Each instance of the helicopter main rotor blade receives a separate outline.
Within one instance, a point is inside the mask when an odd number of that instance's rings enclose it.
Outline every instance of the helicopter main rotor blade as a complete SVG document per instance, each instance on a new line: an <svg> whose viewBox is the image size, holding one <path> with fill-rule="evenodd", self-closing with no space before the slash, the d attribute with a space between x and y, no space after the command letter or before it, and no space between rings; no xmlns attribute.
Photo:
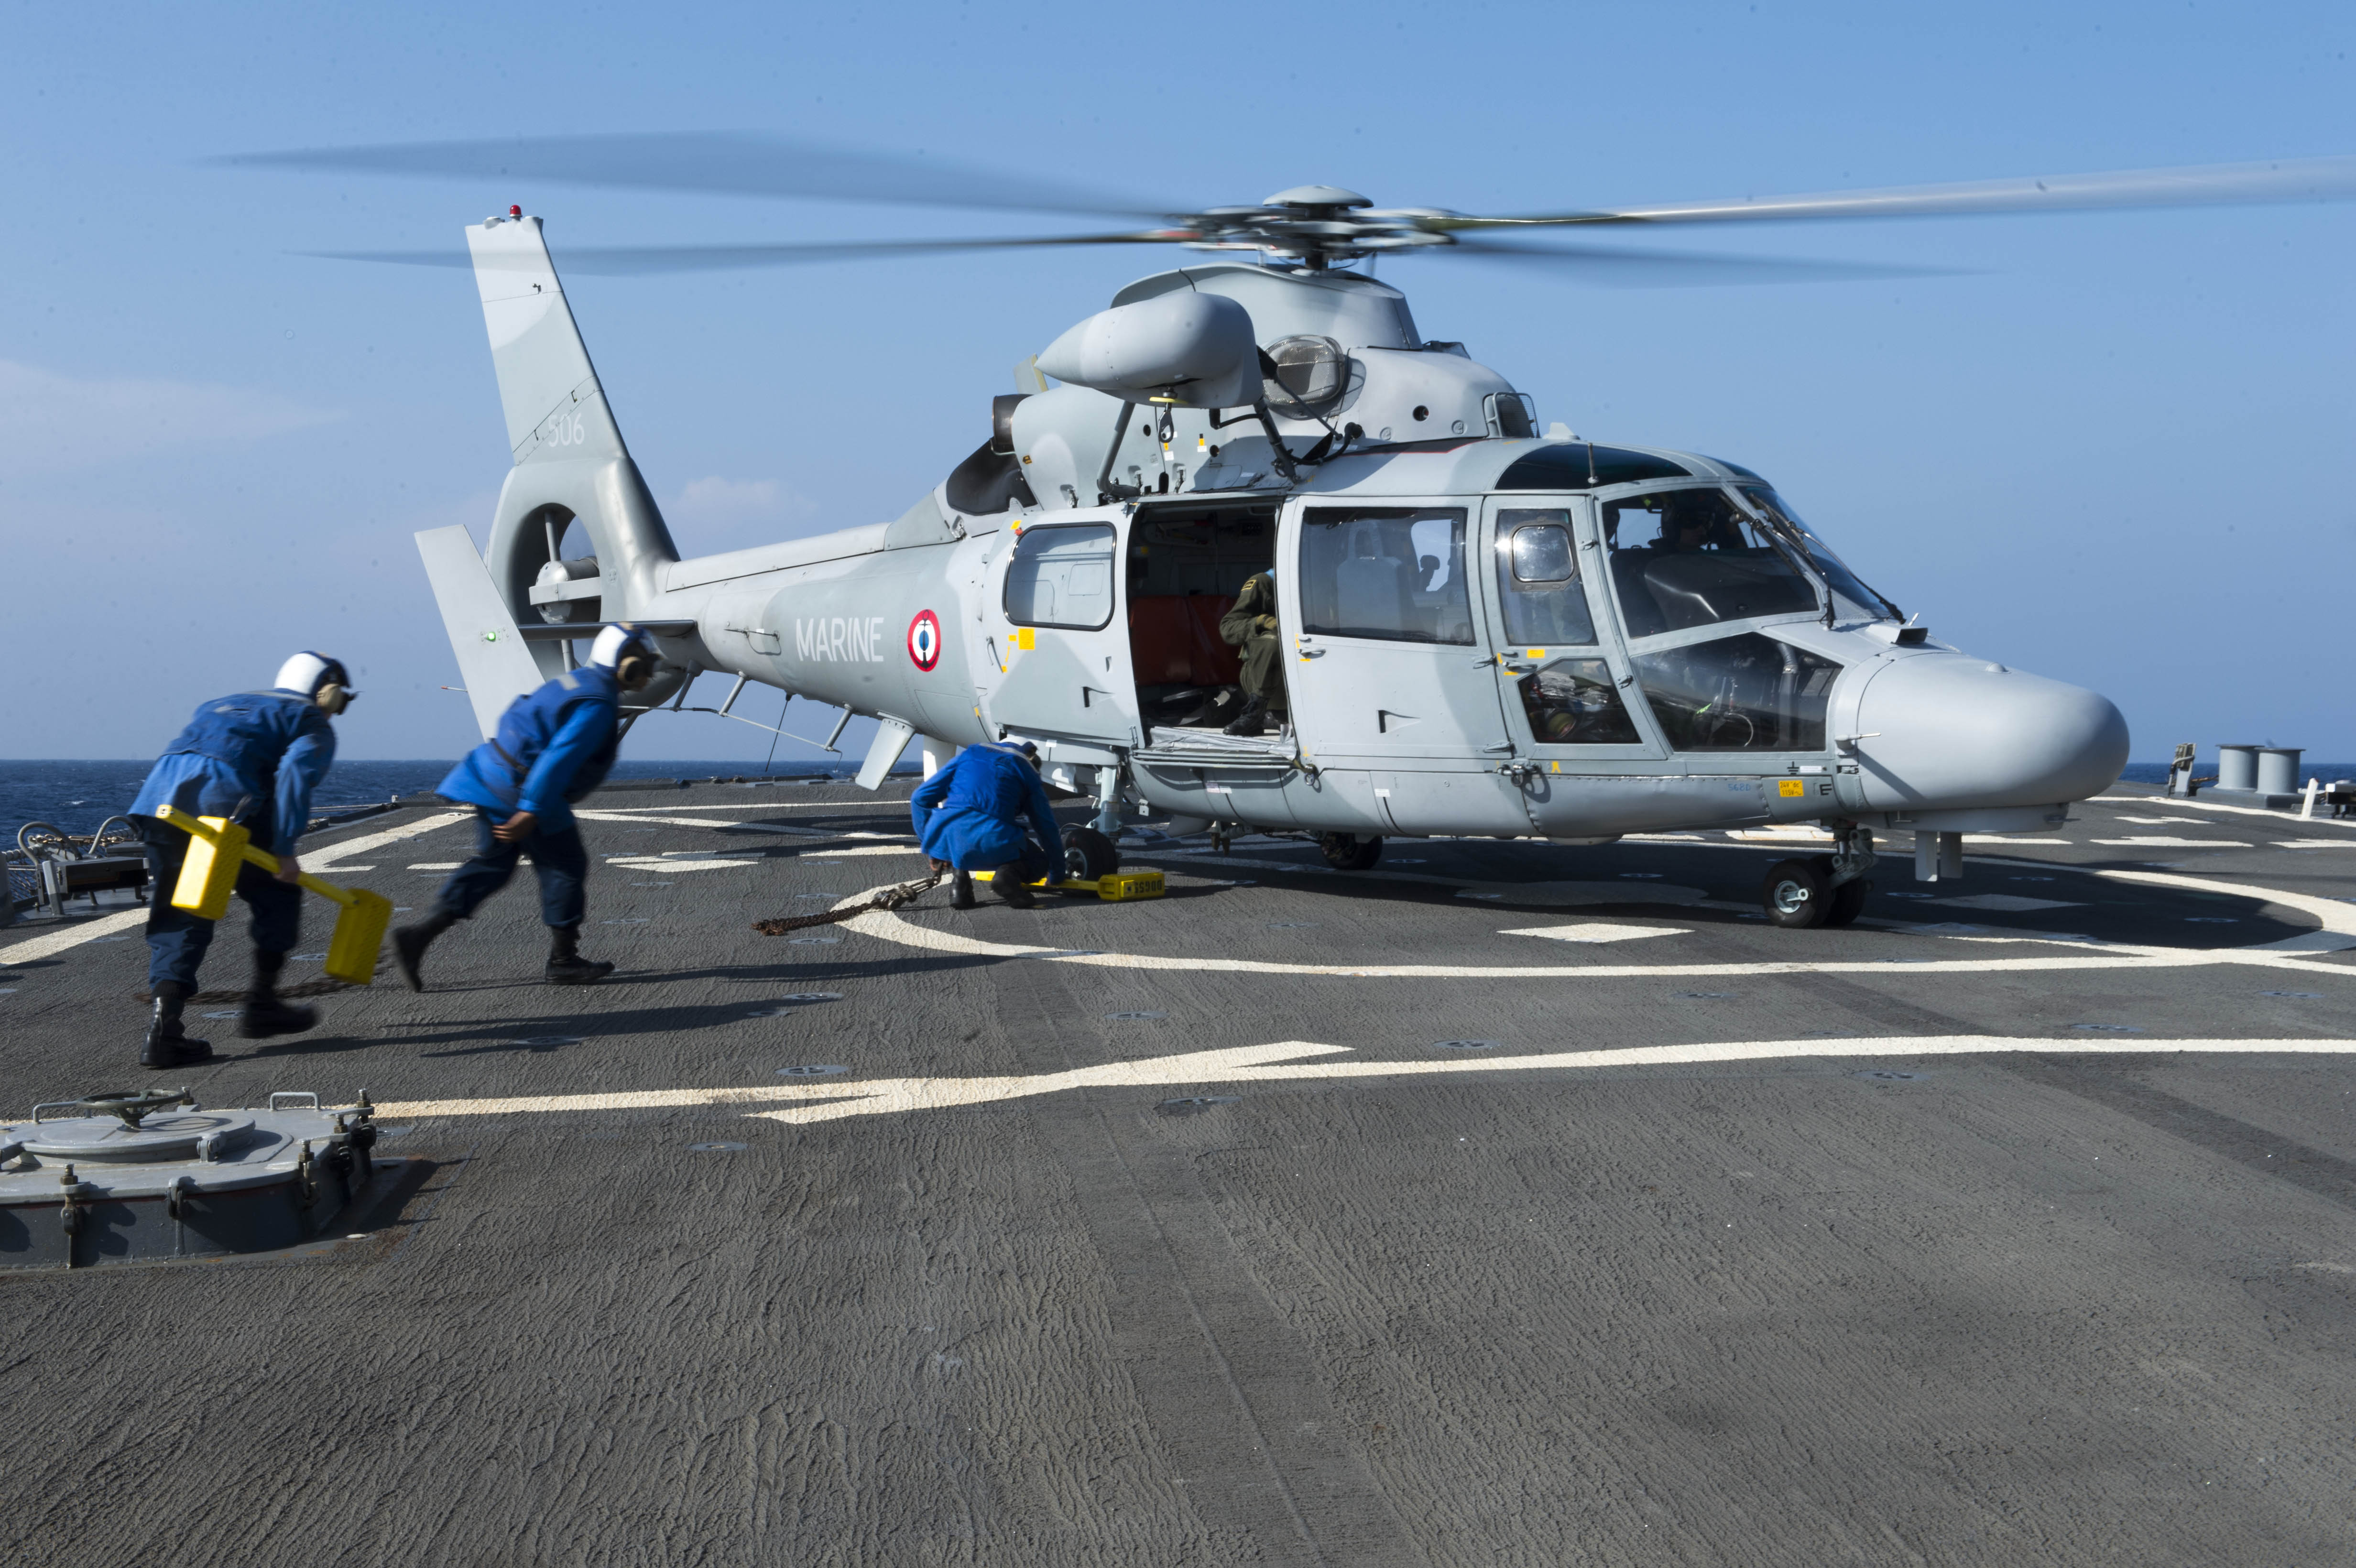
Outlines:
<svg viewBox="0 0 2356 1568"><path fill-rule="evenodd" d="M1457 254L1542 266L1573 274L1579 281L1611 287L1688 287L1827 282L1845 282L1958 275L1957 270L1899 265L1740 256L1599 246L1526 246L1469 237L1450 244L1398 252L1407 256Z"/></svg>
<svg viewBox="0 0 2356 1568"><path fill-rule="evenodd" d="M1084 245L1177 242L1194 238L1193 232L1160 230L1106 234L927 240L844 241L788 244L728 244L685 247L579 247L563 249L554 253L563 273L585 275L634 275L766 267L918 254ZM476 264L466 251L454 250L301 252L326 259L467 269Z"/></svg>
<svg viewBox="0 0 2356 1568"><path fill-rule="evenodd" d="M847 151L746 133L660 133L524 137L309 149L232 155L209 160L224 165L480 180L530 181L771 197L798 197L996 209L1149 216L1174 210L1145 200L909 155Z"/></svg>
<svg viewBox="0 0 2356 1568"><path fill-rule="evenodd" d="M2268 203L2341 199L2356 195L2356 156L2342 156L2124 171L1659 205L1582 212L1498 218L1440 216L1422 220L1434 230L1530 227L1846 219Z"/></svg>

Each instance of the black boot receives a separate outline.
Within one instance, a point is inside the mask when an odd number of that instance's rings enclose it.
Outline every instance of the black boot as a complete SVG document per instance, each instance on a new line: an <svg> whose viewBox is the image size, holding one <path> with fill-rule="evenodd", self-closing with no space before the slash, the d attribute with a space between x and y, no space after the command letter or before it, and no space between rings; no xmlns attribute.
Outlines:
<svg viewBox="0 0 2356 1568"><path fill-rule="evenodd" d="M423 991L421 967L423 955L432 942L456 922L459 916L437 905L423 921L395 929L391 937L396 967L405 983L414 991Z"/></svg>
<svg viewBox="0 0 2356 1568"><path fill-rule="evenodd" d="M953 872L952 895L949 907L956 910L972 910L978 903L970 873L962 870Z"/></svg>
<svg viewBox="0 0 2356 1568"><path fill-rule="evenodd" d="M583 959L577 953L578 926L551 927L552 949L544 972L545 982L553 985L588 985L601 980L616 969L614 962Z"/></svg>
<svg viewBox="0 0 2356 1568"><path fill-rule="evenodd" d="M177 982L157 982L153 988L153 1008L141 1059L142 1065L152 1070L166 1070L211 1060L212 1052L209 1042L186 1036L182 1021L182 1009L190 989Z"/></svg>
<svg viewBox="0 0 2356 1568"><path fill-rule="evenodd" d="M1260 737L1266 732L1266 704L1260 697L1253 696L1241 713L1225 728L1223 732L1228 735L1243 737Z"/></svg>
<svg viewBox="0 0 2356 1568"><path fill-rule="evenodd" d="M253 955L253 979L244 997L236 1029L241 1039L256 1040L306 1031L318 1022L316 1008L289 1004L276 996L276 981L285 961L285 954L256 950Z"/></svg>
<svg viewBox="0 0 2356 1568"><path fill-rule="evenodd" d="M1036 908L1037 901L1029 885L1031 875L1029 868L1020 861L1001 865L991 875L991 886L994 892L1009 906L1020 909Z"/></svg>

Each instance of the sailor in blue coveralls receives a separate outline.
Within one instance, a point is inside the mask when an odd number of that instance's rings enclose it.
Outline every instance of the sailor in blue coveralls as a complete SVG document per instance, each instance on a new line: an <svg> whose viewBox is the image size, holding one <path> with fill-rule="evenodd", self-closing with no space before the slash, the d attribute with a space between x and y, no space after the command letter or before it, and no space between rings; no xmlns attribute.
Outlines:
<svg viewBox="0 0 2356 1568"><path fill-rule="evenodd" d="M612 972L613 963L584 959L577 954L578 933L585 912L586 850L570 805L601 784L618 755L620 694L643 688L654 675L658 653L649 635L622 623L600 632L586 667L561 674L508 706L492 738L475 749L436 786L441 796L477 807L477 845L473 857L447 878L427 919L393 932L394 961L412 989L423 990L420 963L430 943L508 883L520 856L530 856L538 879L543 921L552 930L552 947L543 976L549 984L593 984Z"/></svg>
<svg viewBox="0 0 2356 1568"><path fill-rule="evenodd" d="M1058 827L1037 770L1037 749L1028 742L972 745L919 785L911 799L912 817L921 847L936 864L955 869L952 908L975 908L970 871L991 869L992 889L1007 904L1024 909L1036 905L1028 883L1043 875L1051 885L1062 882L1065 873Z"/></svg>
<svg viewBox="0 0 2356 1568"><path fill-rule="evenodd" d="M241 866L234 890L252 913L252 976L236 1026L240 1038L261 1039L309 1029L317 1022L315 1009L287 1004L276 995L276 980L300 931L297 842L308 824L310 798L332 763L337 745L329 718L342 713L355 696L343 665L312 651L286 660L270 690L237 694L204 703L151 771L128 811L146 843L154 887L146 928L153 1010L143 1050L143 1066L165 1070L210 1059L210 1044L186 1035L182 1015L217 924L171 905L188 846L188 835L160 821L154 814L166 805L190 815L225 817L247 828L252 845L280 857L275 877L250 862Z"/></svg>

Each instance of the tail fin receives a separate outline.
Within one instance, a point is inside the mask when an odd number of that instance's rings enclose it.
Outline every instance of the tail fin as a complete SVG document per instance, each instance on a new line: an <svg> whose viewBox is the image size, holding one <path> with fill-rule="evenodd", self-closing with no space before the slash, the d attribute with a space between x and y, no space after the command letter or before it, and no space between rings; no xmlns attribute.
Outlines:
<svg viewBox="0 0 2356 1568"><path fill-rule="evenodd" d="M414 536L482 735L488 740L512 699L535 689L546 677L498 592L465 527L452 526L421 532Z"/></svg>
<svg viewBox="0 0 2356 1568"><path fill-rule="evenodd" d="M516 622L618 620L643 613L661 590L660 572L679 556L663 519L623 442L546 248L539 217L517 217L466 229L514 462L500 498L486 560L494 590ZM561 555L565 528L576 519L585 528L597 567L595 577L541 584L542 569ZM559 664L555 645L542 643L531 650L550 674Z"/></svg>
<svg viewBox="0 0 2356 1568"><path fill-rule="evenodd" d="M515 464L534 460L627 457L552 265L537 216L493 221L466 229Z"/></svg>

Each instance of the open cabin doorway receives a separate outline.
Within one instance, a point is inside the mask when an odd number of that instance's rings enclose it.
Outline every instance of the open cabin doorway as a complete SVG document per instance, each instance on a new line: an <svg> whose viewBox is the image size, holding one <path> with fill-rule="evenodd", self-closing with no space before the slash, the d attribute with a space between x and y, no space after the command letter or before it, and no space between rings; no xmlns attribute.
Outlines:
<svg viewBox="0 0 2356 1568"><path fill-rule="evenodd" d="M1140 507L1129 530L1125 566L1130 648L1140 718L1151 741L1152 729L1221 729L1241 711L1239 650L1226 644L1219 626L1247 579L1275 565L1280 504L1266 498L1159 503Z"/></svg>

